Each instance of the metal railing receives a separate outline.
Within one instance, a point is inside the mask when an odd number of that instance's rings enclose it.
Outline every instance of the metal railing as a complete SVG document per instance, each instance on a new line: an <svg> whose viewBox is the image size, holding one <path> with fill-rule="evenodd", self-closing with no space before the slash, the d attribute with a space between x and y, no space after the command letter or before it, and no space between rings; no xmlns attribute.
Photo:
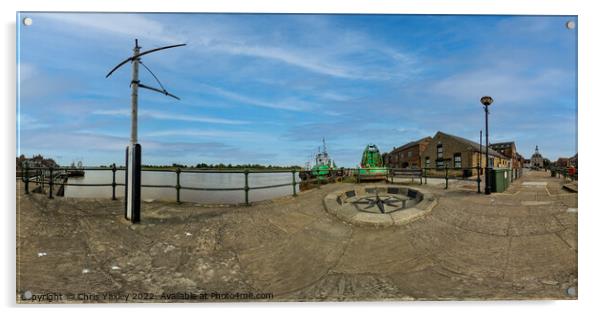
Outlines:
<svg viewBox="0 0 602 316"><path fill-rule="evenodd" d="M449 167L445 165L441 167L406 168L393 168L389 169L389 179L398 178L411 178L412 182L416 178L420 178L420 184L428 184L428 179L445 179L445 189L449 189L449 180L473 181L477 183L477 191L480 192L480 188L481 182L485 182L485 167ZM506 169L510 171L510 181L512 182L522 176L522 169L500 168L501 169Z"/></svg>
<svg viewBox="0 0 602 316"><path fill-rule="evenodd" d="M297 182L297 175L304 171L293 169L210 169L170 168L161 169L151 168L141 168L146 172L176 173L175 184L141 184L142 188L157 188L174 189L177 203L181 203L181 190L206 191L244 191L244 204L249 206L249 191L256 190L292 186L293 196L297 196L297 185L303 183L315 183L319 189L322 184L332 182L333 180L354 177L353 182L359 183L363 180L370 179L384 180L391 183L397 178L419 178L421 184L428 184L428 179L445 179L445 189L449 189L449 180L477 181L477 189L480 193L480 183L484 181L485 168L474 167L462 168L451 168L445 167L403 168L392 168L380 173L369 173L375 169L367 168L344 168L327 170L327 174L320 175ZM44 193L44 186L48 186L48 197L52 199L56 184L63 188L67 186L98 187L111 187L112 191L111 198L116 201L116 189L127 184L117 182L116 171L125 171L126 167L118 167L114 164L110 167L87 167L81 168L65 167L53 168L24 166L21 170L21 178L24 183L25 195L30 193L29 183L34 183L39 185L35 190ZM197 187L181 185L181 174L244 174L244 187ZM112 183L69 183L68 178L71 172L79 172L82 171L112 171ZM250 187L249 182L250 174L269 174L290 173L292 181L285 183ZM510 181L513 181L522 175L522 170L518 169L512 169ZM311 175L311 170L305 172Z"/></svg>
<svg viewBox="0 0 602 316"><path fill-rule="evenodd" d="M254 190L275 188L288 186L292 186L293 196L297 196L297 181L296 176L300 170L292 169L275 169L255 170L247 169L243 170L219 169L197 169L175 168L158 169L152 168L140 168L145 172L169 172L177 174L175 184L142 184L141 187L146 188L170 188L175 189L176 199L177 203L181 203L181 190L212 191L244 191L244 200L246 205L250 205L249 200L249 191ZM48 187L48 197L52 200L54 188L58 179L65 179L58 185L63 186L112 187L112 199L116 201L116 186L124 186L127 184L116 182L116 172L121 170L125 171L126 167L117 167L113 165L110 167L88 167L80 168L62 167L56 168L34 167L23 167L21 173L21 178L24 183L25 194L30 194L29 184L34 183L39 184L42 192L46 184ZM224 188L183 186L180 181L182 173L199 174L214 174L218 173L231 174L244 174L244 186L240 187L230 187ZM69 183L67 179L70 171L112 171L112 183ZM257 186L250 187L249 182L249 176L252 174L265 174L268 173L272 174L279 173L290 173L293 181L286 183Z"/></svg>

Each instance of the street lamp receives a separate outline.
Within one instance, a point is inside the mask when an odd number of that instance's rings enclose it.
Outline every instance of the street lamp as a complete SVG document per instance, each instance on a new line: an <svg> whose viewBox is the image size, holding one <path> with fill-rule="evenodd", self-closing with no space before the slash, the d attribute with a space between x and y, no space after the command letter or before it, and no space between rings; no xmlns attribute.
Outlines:
<svg viewBox="0 0 602 316"><path fill-rule="evenodd" d="M488 119L489 111L488 107L493 103L493 98L489 96L483 96L480 100L484 107L485 113L485 117L486 149L486 156L485 179L485 194L487 195L491 193L491 183L489 174L490 174L489 151L488 127Z"/></svg>

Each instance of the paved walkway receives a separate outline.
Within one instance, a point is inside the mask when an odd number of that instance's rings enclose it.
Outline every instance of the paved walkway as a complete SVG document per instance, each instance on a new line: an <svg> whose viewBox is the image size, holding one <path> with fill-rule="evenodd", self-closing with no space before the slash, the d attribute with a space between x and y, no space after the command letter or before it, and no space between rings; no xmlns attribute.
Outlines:
<svg viewBox="0 0 602 316"><path fill-rule="evenodd" d="M406 226L382 228L358 227L345 224L323 210L323 197L328 193L354 184L330 184L301 194L296 198L290 197L246 207L202 208L193 204L143 203L143 224L131 226L122 220L122 201L47 199L39 195L19 196L18 237L18 291L71 293L90 292L153 293L157 295L178 291L273 293L273 300L363 300L464 299L574 299L566 290L577 286L577 195L563 190L561 180L547 176L542 172L529 172L513 184L506 193L484 196L460 187L444 190L437 186L422 186L438 196L439 203L428 216Z"/></svg>

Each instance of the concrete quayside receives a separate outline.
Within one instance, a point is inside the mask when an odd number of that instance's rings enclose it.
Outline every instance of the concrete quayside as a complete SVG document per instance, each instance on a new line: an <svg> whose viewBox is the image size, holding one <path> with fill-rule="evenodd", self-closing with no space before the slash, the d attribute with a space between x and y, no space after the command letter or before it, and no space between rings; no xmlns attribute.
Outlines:
<svg viewBox="0 0 602 316"><path fill-rule="evenodd" d="M141 224L131 225L123 217L123 200L99 199L49 198L38 194L23 195L22 183L17 180L17 301L25 303L50 301L42 294L55 293L51 302L94 302L257 301L421 300L558 299L577 299L577 194L563 189L563 180L532 170L513 182L507 191L486 196L454 184L446 191L441 184L403 185L433 196L429 211L400 225L358 225L327 211L325 198L341 192L366 192L365 188L381 184L332 183L291 196L255 203L250 206L205 206L197 203L143 202ZM195 294L193 301L181 293Z"/></svg>

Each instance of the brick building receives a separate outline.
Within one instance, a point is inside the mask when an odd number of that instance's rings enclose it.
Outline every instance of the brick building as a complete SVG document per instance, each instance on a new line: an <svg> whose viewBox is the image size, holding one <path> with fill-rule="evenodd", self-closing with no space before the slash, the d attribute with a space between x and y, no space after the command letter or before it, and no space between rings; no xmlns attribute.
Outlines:
<svg viewBox="0 0 602 316"><path fill-rule="evenodd" d="M494 143L490 144L490 148L503 155L510 159L510 163L513 169L518 169L522 168L522 156L517 153L515 142L501 142L499 143Z"/></svg>
<svg viewBox="0 0 602 316"><path fill-rule="evenodd" d="M442 170L446 167L453 169L453 173L459 173L465 176L471 176L476 170L472 168L478 167L479 159L479 144L464 138L444 133L439 131L429 143L423 153L422 166L428 168L436 168L436 170ZM510 168L510 159L490 148L489 152L490 158L490 166L494 168ZM481 159L481 167L485 168L486 157L485 156L485 148L483 145Z"/></svg>
<svg viewBox="0 0 602 316"><path fill-rule="evenodd" d="M433 138L429 136L416 141L410 142L400 147L394 148L391 152L384 155L384 161L386 166L390 168L421 168L422 154L432 139Z"/></svg>

